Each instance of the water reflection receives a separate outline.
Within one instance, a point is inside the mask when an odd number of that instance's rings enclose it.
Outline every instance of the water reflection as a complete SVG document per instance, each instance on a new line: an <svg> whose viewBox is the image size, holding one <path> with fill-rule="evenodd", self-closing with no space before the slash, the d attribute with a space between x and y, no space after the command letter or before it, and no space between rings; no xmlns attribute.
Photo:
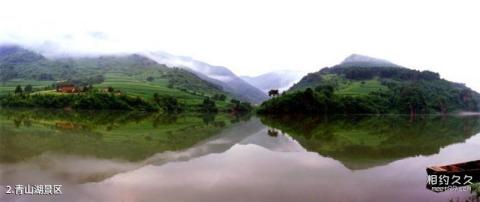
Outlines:
<svg viewBox="0 0 480 202"><path fill-rule="evenodd" d="M163 122L155 127L151 124L155 118L149 117L133 123L114 124L113 132L120 131L135 136L153 130L157 134L168 135L167 131L180 137L174 140L151 135L153 140L141 139L142 147L150 147L148 141L164 140L171 144L191 137L191 133L204 133L210 135L200 136L194 144L178 143L184 147L173 147L169 149L156 145L157 152L151 153L145 152L141 157L129 159L127 154L111 156L75 149L71 150L46 147L35 155L22 155L28 158L0 162L0 184L55 183L64 184L64 195L47 198L35 196L14 197L2 194L0 201L214 201L431 201L466 200L471 194L463 192L433 193L425 188L426 177L425 166L480 159L480 119L476 117L424 117L414 121L400 117L335 117L312 119L282 119L254 118L239 122L219 117L205 125L202 117L176 117L173 123ZM86 122L77 122L87 127L61 130L55 128L50 120L30 119L30 127L24 127L22 120L18 131L12 119L2 118L2 129L10 130L9 134L17 138L42 134L46 137L61 137L70 131L88 131L92 137L90 144L112 138L122 138L119 132L114 133L106 132L104 125L90 125ZM102 144L90 148L101 150L101 146L122 146L128 149L137 149L126 144ZM13 147L3 143L6 136L0 136L2 141L0 150L2 154ZM57 143L70 147L74 146L66 141ZM43 132L39 124L47 124ZM223 120L224 126L214 123ZM36 142L35 146L43 146ZM17 139L8 139L12 142Z"/></svg>
<svg viewBox="0 0 480 202"><path fill-rule="evenodd" d="M438 153L441 148L451 144L460 142L480 132L480 118L469 116L424 116L412 121L409 117L397 116L337 116L333 117L289 117L273 118L263 117L262 122L289 134L308 150L316 152L324 156L328 156L340 161L350 169L363 169L389 163L398 159L419 155L430 155Z"/></svg>
<svg viewBox="0 0 480 202"><path fill-rule="evenodd" d="M164 151L174 151L188 148L216 134L229 125L231 117L226 115L220 116L209 115L209 120L206 124L202 115L165 116L160 114L125 112L93 112L89 111L79 112L74 112L39 110L0 110L0 117L0 152L0 162L19 162L36 156L45 152L86 156L92 156L100 158L125 160L130 161L140 161L156 153Z"/></svg>

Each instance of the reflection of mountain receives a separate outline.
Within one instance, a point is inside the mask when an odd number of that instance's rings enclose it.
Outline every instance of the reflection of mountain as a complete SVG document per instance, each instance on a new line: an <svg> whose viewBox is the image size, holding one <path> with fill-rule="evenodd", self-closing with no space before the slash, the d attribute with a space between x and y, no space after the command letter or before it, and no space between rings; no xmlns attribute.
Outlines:
<svg viewBox="0 0 480 202"><path fill-rule="evenodd" d="M184 150L219 133L223 129L231 125L230 117L224 115L211 118L207 120L199 116L184 116L172 117L146 113L104 112L74 112L38 110L34 111L6 110L0 110L0 162L17 162L40 155L45 152L94 157L101 159L115 159L131 161L142 161L158 152Z"/></svg>
<svg viewBox="0 0 480 202"><path fill-rule="evenodd" d="M159 165L167 162L178 161L184 161L188 160L209 154L214 153L221 153L226 151L236 144L242 141L251 135L259 133L259 131L263 131L265 127L256 117L246 122L241 122L223 130L219 133L185 150L172 152L169 151L155 154L155 155L145 160L145 163Z"/></svg>
<svg viewBox="0 0 480 202"><path fill-rule="evenodd" d="M22 111L21 113L13 114L6 111L8 113L0 113L0 123L2 124L0 136L0 168L5 161L11 164L11 169L23 171L22 164L46 164L40 169L50 176L58 177L70 183L98 182L117 174L133 170L148 165L160 165L171 162L186 161L214 153L222 153L228 150L233 146L253 135L266 135L260 132L266 127L257 118L236 123L230 126L218 128L218 120L212 124L205 125L198 123L194 126L181 120L186 118L182 116L175 120L163 122L159 128L167 128L178 127L178 130L166 130L166 134L162 134L161 130L149 128L157 118L150 116L145 116L141 119L134 119L124 122L122 126L112 129L129 131L120 137L118 133L112 135L104 128L104 124L94 125L89 124L88 114L80 113L66 113L58 114L50 112L48 116L42 116L31 111ZM144 133L143 127L147 127L150 133L157 132L161 135L169 135L179 137L172 139L166 138L157 143L151 144L156 137L152 136L150 140L136 133ZM87 128L65 129L58 129L56 122L61 119L63 123L80 123L90 127ZM0 169L0 176L7 175ZM191 135L195 132L199 135Z"/></svg>
<svg viewBox="0 0 480 202"><path fill-rule="evenodd" d="M128 120L120 124L119 120L109 119L97 125L92 117L81 113L51 114L47 116L27 112L7 113L0 112L0 155L7 154L25 157L38 147L54 152L35 152L35 157L7 163L0 161L0 178L4 184L20 184L54 182L64 185L64 194L50 198L38 197L31 200L68 201L119 201L128 199L134 201L243 201L247 200L262 201L353 201L441 201L465 196L468 192L454 192L435 194L425 189L425 166L476 159L480 158L477 151L480 143L480 134L468 139L465 143L442 146L461 141L479 130L479 119L474 117L425 118L414 122L401 118L383 117L346 118L279 120L262 119L279 130L268 129L256 118L231 125L225 120L226 127L218 127L225 118L220 116L204 124L201 117L160 118L153 116L128 115L120 120ZM58 132L51 127L58 120L77 123L89 127L78 130L101 131L97 139L88 139L77 133ZM161 149L157 153L133 162L124 160L126 153L142 153L128 144L138 144L146 149L144 155L148 155L151 148ZM164 139L165 143L179 146L164 150L158 138L165 135L169 130L177 139ZM103 156L89 150L107 150L109 146L124 147L115 150L116 156ZM142 142L144 135L150 132L159 136L153 136L153 142ZM2 195L0 201L16 201L15 195ZM386 165L352 172L351 169L364 168L394 161ZM10 144L26 147L12 153ZM108 122L114 122L113 135L107 131ZM190 129L195 128L195 132L209 135L199 139ZM404 158L419 154L438 153L427 157L420 156ZM116 141L124 142L115 146L110 143ZM189 146L181 141L196 142ZM95 144L90 147L74 144ZM44 147L53 143L58 147ZM117 129L126 133L116 133ZM285 134L281 130L290 134L293 138ZM304 147L313 152L306 152Z"/></svg>
<svg viewBox="0 0 480 202"><path fill-rule="evenodd" d="M439 152L440 148L454 143L461 142L480 131L480 119L477 117L419 117L416 121L411 121L406 117L398 117L390 116L386 117L378 116L373 117L323 118L288 119L276 119L262 118L262 122L273 127L275 127L290 135L309 151L313 151L325 156L329 156L342 162L350 169L362 169L385 164L402 158L420 155L431 155Z"/></svg>

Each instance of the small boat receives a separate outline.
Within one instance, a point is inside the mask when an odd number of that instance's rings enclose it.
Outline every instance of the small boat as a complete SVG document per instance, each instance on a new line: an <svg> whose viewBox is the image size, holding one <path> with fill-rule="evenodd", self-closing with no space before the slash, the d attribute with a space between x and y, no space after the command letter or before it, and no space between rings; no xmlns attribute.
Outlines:
<svg viewBox="0 0 480 202"><path fill-rule="evenodd" d="M449 175L458 174L456 175L463 174L472 174L470 175L476 174L480 174L480 160L476 160L478 161L473 161L461 163L447 165L441 166L433 166L427 167L427 174L430 175L440 175L444 174L445 175Z"/></svg>
<svg viewBox="0 0 480 202"><path fill-rule="evenodd" d="M469 186L475 183L480 182L480 160L476 160L478 161L473 161L461 163L439 166L432 166L425 168L428 175L427 180L427 188L437 192L444 191L446 190L441 188L449 188L456 187Z"/></svg>

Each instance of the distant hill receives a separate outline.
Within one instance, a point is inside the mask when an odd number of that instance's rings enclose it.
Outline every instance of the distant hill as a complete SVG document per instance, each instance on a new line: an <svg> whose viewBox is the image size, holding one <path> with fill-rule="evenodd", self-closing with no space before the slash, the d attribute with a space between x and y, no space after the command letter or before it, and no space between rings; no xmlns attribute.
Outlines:
<svg viewBox="0 0 480 202"><path fill-rule="evenodd" d="M324 68L317 72L307 74L297 83L289 89L286 95L275 98L263 103L260 111L267 113L288 113L295 112L316 113L398 113L413 114L461 111L479 111L480 95L476 92L462 84L451 82L441 78L439 74L431 71L420 71L406 68L384 60L358 55L351 55L341 63L332 67Z"/></svg>
<svg viewBox="0 0 480 202"><path fill-rule="evenodd" d="M53 84L58 82L67 81L75 83L81 83L94 84L94 86L102 88L111 87L134 96L138 96L151 99L154 93L158 93L162 95L170 95L176 97L186 104L200 104L206 95L224 94L233 96L223 90L221 86L215 84L204 80L192 72L182 69L168 67L142 55L134 54L115 55L92 57L68 57L51 59L34 52L15 45L5 45L0 47L0 93L12 92L16 85L24 85L31 84L34 88L39 89Z"/></svg>
<svg viewBox="0 0 480 202"><path fill-rule="evenodd" d="M149 53L144 53L144 55L162 64L172 67L178 67L185 68L194 73L201 78L222 87L224 91L228 92L240 99L248 101L254 103L260 103L266 100L268 97L264 92L252 85L246 82L236 75L226 67L218 66L214 66L188 57L176 56L163 52L147 52Z"/></svg>
<svg viewBox="0 0 480 202"><path fill-rule="evenodd" d="M281 91L288 90L293 84L301 79L303 75L302 73L295 71L290 71L287 70L283 71L276 71L267 73L252 77L253 76L242 76L241 78L266 93L272 89L277 89Z"/></svg>
<svg viewBox="0 0 480 202"><path fill-rule="evenodd" d="M349 67L402 67L398 65L386 60L357 54L352 54L346 58L338 65L336 66Z"/></svg>

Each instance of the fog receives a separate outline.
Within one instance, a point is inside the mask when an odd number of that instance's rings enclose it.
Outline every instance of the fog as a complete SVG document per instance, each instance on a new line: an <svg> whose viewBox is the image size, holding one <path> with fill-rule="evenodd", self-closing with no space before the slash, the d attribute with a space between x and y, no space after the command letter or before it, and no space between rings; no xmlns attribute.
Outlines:
<svg viewBox="0 0 480 202"><path fill-rule="evenodd" d="M69 1L53 0L37 1L20 0L0 2L0 43L16 43L28 46L51 57L74 54L83 56L109 53L123 53L153 51L163 51L176 55L187 56L215 65L226 66L239 75L257 75L274 70L287 69L308 72L316 71L323 67L336 64L352 53L362 54L385 59L406 67L423 70L427 69L438 72L445 78L452 81L465 83L480 92L479 68L480 62L477 57L480 47L480 29L477 25L480 14L477 10L479 2L473 1L456 2L452 1L384 1L370 0L358 2L353 0L327 1L224 1L206 0L208 1L169 0L160 2L143 0L135 1Z"/></svg>

